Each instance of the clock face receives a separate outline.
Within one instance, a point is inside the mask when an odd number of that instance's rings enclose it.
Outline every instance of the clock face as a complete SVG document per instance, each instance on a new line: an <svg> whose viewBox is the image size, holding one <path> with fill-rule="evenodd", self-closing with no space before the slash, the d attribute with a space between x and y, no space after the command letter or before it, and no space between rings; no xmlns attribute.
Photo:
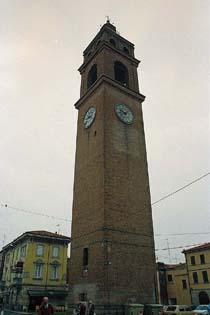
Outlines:
<svg viewBox="0 0 210 315"><path fill-rule="evenodd" d="M115 111L119 119L123 122L127 124L132 124L134 117L134 116L131 110L127 105L123 104L117 104L115 107Z"/></svg>
<svg viewBox="0 0 210 315"><path fill-rule="evenodd" d="M89 128L93 122L95 118L96 114L96 108L92 106L92 107L89 108L86 113L84 117L83 123L84 123L85 128Z"/></svg>

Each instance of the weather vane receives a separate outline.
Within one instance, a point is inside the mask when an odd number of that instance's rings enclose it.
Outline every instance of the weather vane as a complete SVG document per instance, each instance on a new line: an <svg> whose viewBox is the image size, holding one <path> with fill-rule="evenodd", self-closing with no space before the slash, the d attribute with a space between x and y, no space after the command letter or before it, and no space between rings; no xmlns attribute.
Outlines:
<svg viewBox="0 0 210 315"><path fill-rule="evenodd" d="M107 14L106 16L106 22L109 23L110 23L110 18Z"/></svg>
<svg viewBox="0 0 210 315"><path fill-rule="evenodd" d="M114 25L114 22L111 22L111 20L109 16L108 15L104 16L106 17L106 23L108 23ZM100 25L101 28L103 25Z"/></svg>

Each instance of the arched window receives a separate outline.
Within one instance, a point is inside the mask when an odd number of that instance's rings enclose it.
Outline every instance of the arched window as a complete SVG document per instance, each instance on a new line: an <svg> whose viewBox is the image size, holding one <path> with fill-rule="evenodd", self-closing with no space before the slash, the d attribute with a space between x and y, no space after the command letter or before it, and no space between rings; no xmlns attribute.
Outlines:
<svg viewBox="0 0 210 315"><path fill-rule="evenodd" d="M110 39L110 44L115 47L116 47L116 42L112 39Z"/></svg>
<svg viewBox="0 0 210 315"><path fill-rule="evenodd" d="M127 54L129 54L129 52L128 48L124 47L123 48L123 52Z"/></svg>
<svg viewBox="0 0 210 315"><path fill-rule="evenodd" d="M89 88L97 79L97 66L95 63L90 70L88 74L87 83L87 88Z"/></svg>
<svg viewBox="0 0 210 315"><path fill-rule="evenodd" d="M115 62L114 67L115 80L116 80L126 86L129 86L129 80L128 71L126 67L120 62Z"/></svg>
<svg viewBox="0 0 210 315"><path fill-rule="evenodd" d="M88 248L84 248L83 251L83 267L87 267L88 265L89 255Z"/></svg>

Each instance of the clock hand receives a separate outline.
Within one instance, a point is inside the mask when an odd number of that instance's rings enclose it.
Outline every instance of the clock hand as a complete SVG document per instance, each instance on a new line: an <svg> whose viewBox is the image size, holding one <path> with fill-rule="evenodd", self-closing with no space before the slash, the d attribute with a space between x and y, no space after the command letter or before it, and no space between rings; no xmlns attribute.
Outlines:
<svg viewBox="0 0 210 315"><path fill-rule="evenodd" d="M121 109L120 108L120 112L121 112L126 115L127 115L127 112L125 110Z"/></svg>

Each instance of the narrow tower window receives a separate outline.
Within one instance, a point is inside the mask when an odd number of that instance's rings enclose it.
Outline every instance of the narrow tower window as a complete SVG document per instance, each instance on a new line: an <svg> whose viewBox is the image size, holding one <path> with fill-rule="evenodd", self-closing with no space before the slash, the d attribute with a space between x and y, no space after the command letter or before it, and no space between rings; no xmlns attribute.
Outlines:
<svg viewBox="0 0 210 315"><path fill-rule="evenodd" d="M88 248L84 248L83 251L83 267L87 267L88 266L88 262L89 256Z"/></svg>
<svg viewBox="0 0 210 315"><path fill-rule="evenodd" d="M129 84L128 70L127 69L121 62L115 62L114 66L115 80L116 80L126 86L130 85Z"/></svg>
<svg viewBox="0 0 210 315"><path fill-rule="evenodd" d="M129 50L125 47L123 47L123 49L124 53L129 54Z"/></svg>
<svg viewBox="0 0 210 315"><path fill-rule="evenodd" d="M112 39L110 39L110 44L115 47L116 47L116 42Z"/></svg>
<svg viewBox="0 0 210 315"><path fill-rule="evenodd" d="M90 70L88 74L87 84L87 88L89 88L97 79L97 66L95 63Z"/></svg>

